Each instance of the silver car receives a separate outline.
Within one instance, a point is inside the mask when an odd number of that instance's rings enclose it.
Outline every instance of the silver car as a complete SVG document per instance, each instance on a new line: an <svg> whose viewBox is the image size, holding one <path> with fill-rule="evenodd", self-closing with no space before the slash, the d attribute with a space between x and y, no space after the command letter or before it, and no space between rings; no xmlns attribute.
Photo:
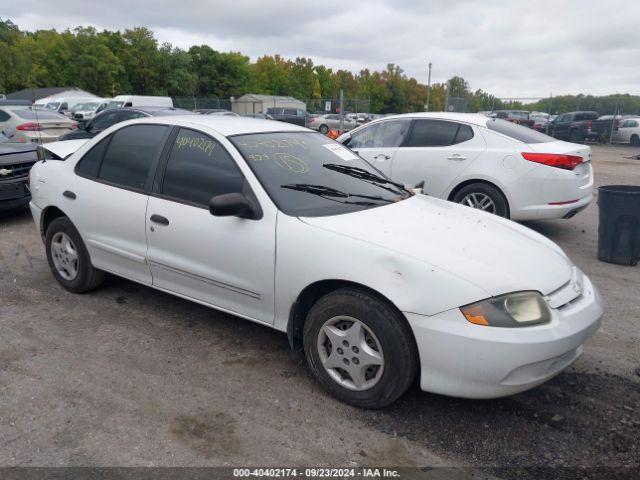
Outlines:
<svg viewBox="0 0 640 480"><path fill-rule="evenodd" d="M59 137L77 128L77 123L63 115L47 109L34 109L24 106L2 106L0 109L0 132L2 132L13 142L27 142L44 143L57 141Z"/></svg>
<svg viewBox="0 0 640 480"><path fill-rule="evenodd" d="M310 117L307 122L307 127L318 131L323 134L327 134L331 130L340 130L340 114L327 114L314 117ZM354 118L345 115L342 130L345 131L349 131L355 128L359 125Z"/></svg>

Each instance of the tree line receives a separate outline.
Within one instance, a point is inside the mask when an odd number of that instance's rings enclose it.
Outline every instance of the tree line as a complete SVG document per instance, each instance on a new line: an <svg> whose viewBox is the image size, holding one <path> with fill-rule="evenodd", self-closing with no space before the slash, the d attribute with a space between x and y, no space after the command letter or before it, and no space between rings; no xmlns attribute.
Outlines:
<svg viewBox="0 0 640 480"><path fill-rule="evenodd" d="M427 86L406 75L398 65L390 64L382 72L363 69L358 73L316 65L308 58L287 59L279 55L264 55L252 63L248 57L239 52L219 52L206 45L193 46L186 50L158 41L151 30L142 26L122 31L97 30L91 27L80 27L59 32L55 30L22 31L12 21L0 19L0 92L6 93L26 88L61 86L75 86L104 97L111 97L120 94L213 97L224 99L250 93L292 96L318 106L313 100L336 99L342 89L345 97L365 100L372 113L400 113L424 110L427 99ZM472 91L465 79L455 76L448 81L450 104L462 98L462 108L470 112L508 108L557 112L586 109L609 113L618 105L625 113L640 112L640 97L628 95L603 97L581 96L567 96L541 100L527 106L517 102L505 102L482 90ZM444 111L447 94L444 82L430 86L429 110Z"/></svg>

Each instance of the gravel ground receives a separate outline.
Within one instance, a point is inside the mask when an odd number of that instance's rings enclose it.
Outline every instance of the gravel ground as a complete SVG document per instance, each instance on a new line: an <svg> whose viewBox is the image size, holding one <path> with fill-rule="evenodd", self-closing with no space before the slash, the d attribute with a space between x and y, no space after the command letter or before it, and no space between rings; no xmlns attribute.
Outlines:
<svg viewBox="0 0 640 480"><path fill-rule="evenodd" d="M395 405L380 411L365 411L344 405L327 396L310 376L302 356L290 351L285 335L118 278L109 277L103 287L87 295L72 295L59 288L49 272L40 239L27 212L3 214L0 223L0 466L164 466L331 465L335 466L376 465L419 467L451 466L446 478L462 478L470 472L456 468L471 467L506 478L537 478L549 467L604 467L639 466L640 452L640 268L610 265L596 260L597 207L595 203L571 220L539 222L526 224L556 241L593 280L605 299L604 327L586 344L584 355L564 373L535 390L502 400L470 401L423 393L415 387ZM640 184L640 160L625 158L640 152L631 148L595 146L592 151L597 184ZM596 475L596 471L559 470L568 478Z"/></svg>

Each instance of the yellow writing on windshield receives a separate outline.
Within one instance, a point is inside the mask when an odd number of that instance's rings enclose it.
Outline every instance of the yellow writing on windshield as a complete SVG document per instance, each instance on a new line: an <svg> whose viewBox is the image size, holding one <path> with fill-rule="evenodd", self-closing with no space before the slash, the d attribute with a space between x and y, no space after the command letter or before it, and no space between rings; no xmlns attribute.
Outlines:
<svg viewBox="0 0 640 480"><path fill-rule="evenodd" d="M273 156L274 160L279 166L292 172L298 174L307 173L309 170L308 166L305 161L295 156L291 155L287 153L275 153Z"/></svg>
<svg viewBox="0 0 640 480"><path fill-rule="evenodd" d="M306 148L306 144L304 140L293 138L286 138L284 139L254 140L244 140L238 143L239 145L247 148L258 148L262 147L269 148L284 148L299 147Z"/></svg>

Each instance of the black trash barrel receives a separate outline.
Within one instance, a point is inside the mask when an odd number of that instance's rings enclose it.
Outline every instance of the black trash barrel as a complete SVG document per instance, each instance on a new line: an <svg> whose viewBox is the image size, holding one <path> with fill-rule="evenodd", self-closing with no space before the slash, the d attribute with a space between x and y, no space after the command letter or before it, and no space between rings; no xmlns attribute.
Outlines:
<svg viewBox="0 0 640 480"><path fill-rule="evenodd" d="M640 186L624 185L610 185L600 187L598 196L599 216L598 241L598 259L607 262L622 265L636 265L640 260Z"/></svg>

